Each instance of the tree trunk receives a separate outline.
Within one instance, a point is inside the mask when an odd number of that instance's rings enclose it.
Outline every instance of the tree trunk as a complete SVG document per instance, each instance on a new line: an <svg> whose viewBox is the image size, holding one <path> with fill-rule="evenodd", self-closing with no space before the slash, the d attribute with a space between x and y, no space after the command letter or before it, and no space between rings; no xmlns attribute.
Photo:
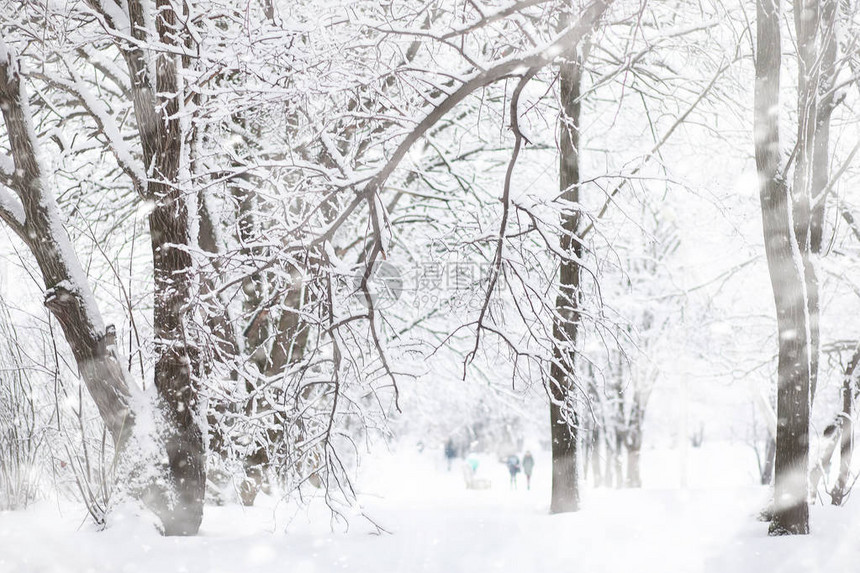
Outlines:
<svg viewBox="0 0 860 573"><path fill-rule="evenodd" d="M829 474L832 458L841 435L841 428L843 421L839 415L837 419L826 427L823 433L823 437L825 442L825 446L817 463L810 473L809 486L809 498L814 501L817 494L818 486L821 479Z"/></svg>
<svg viewBox="0 0 860 573"><path fill-rule="evenodd" d="M309 329L305 321L301 319L302 297L305 291L297 273L292 273L293 283L286 287L276 306L281 314L273 320L269 317L269 309L263 310L266 287L265 278L260 272L247 278L242 284L246 297L243 304L246 312L256 314L245 332L245 343L251 359L261 376L260 381L271 380L284 375L288 368L303 358L308 339ZM268 399L259 394L258 386L249 380L246 387L252 397L246 406L248 413L263 410L271 411L276 419L266 431L268 444L260 444L243 460L246 478L239 487L240 499L244 505L251 507L264 484L268 468L271 464L270 449L272 444L282 444L287 439L283 429L289 423L279 408L287 401L280 386L270 386L270 392L274 393L273 404L267 403ZM258 200L256 194L248 189L248 180L244 178L231 190L239 206L238 230L241 244L251 244L259 240L260 231L254 221ZM244 254L262 256L262 252L244 248ZM296 422L301 435L304 429L303 421L299 418ZM310 385L301 398L306 398Z"/></svg>
<svg viewBox="0 0 860 573"><path fill-rule="evenodd" d="M808 321L804 269L795 230L802 227L805 222L797 220L797 208L792 228L792 206L788 188L780 165L779 116L779 98L781 47L779 6L776 0L757 0L757 37L755 101L755 154L759 180L764 241L776 309L779 341L775 478L774 516L768 532L772 535L809 533L807 494L808 476L808 445L810 378L810 358L808 342Z"/></svg>
<svg viewBox="0 0 860 573"><path fill-rule="evenodd" d="M196 242L190 235L189 198L178 185L184 143L179 114L183 91L180 87L179 70L181 59L167 51L155 53L155 78L150 78L145 49L134 45L122 51L129 69L135 114L145 164L151 172L147 186L147 196L154 204L149 220L154 276L155 384L167 424L164 435L168 461L168 478L173 491L156 494L148 501L161 519L166 535L193 535L198 531L202 516L206 477L203 422L199 400L199 354L193 332L189 329L192 300L196 297L194 268L190 253ZM158 39L166 45L177 45L185 33L170 0L156 0L155 32ZM127 5L133 33L140 42L150 41L147 32L149 25L140 0L130 0Z"/></svg>
<svg viewBox="0 0 860 573"><path fill-rule="evenodd" d="M551 434L552 444L552 489L550 511L554 513L570 512L579 510L579 482L577 473L576 422L576 415L571 413L574 406L571 400L556 404L556 400L564 400L564 391L553 390L553 402L550 406Z"/></svg>
<svg viewBox="0 0 860 573"><path fill-rule="evenodd" d="M13 200L20 204L24 218L20 221L9 212L3 218L24 242L37 262L45 284L45 305L57 319L71 349L80 373L114 442L117 451L121 452L133 432L135 417L130 407L132 387L128 373L116 352L115 335L104 324L84 271L77 257L67 233L54 196L42 187L47 179L38 160L38 147L17 60L10 51L0 60L0 103L16 173L6 182L17 197ZM0 49L7 50L0 39Z"/></svg>
<svg viewBox="0 0 860 573"><path fill-rule="evenodd" d="M812 156L812 167L810 196L813 202L810 221L810 249L813 254L820 255L822 247L824 218L826 201L823 195L830 177L829 161L830 157L829 146L830 122L836 103L833 89L836 77L836 70L835 66L837 46L836 32L837 0L821 0L821 16L820 20L821 50L817 88L819 98L817 108Z"/></svg>
<svg viewBox="0 0 860 573"><path fill-rule="evenodd" d="M627 446L627 475L626 486L630 488L641 488L640 459L641 448L638 443Z"/></svg>
<svg viewBox="0 0 860 573"><path fill-rule="evenodd" d="M211 277L216 273L221 274L221 267L215 261L210 275L202 279L200 285L201 298L210 299L210 304L216 307L212 309L206 307L202 310L208 331L214 338L215 343L209 352L213 355L215 360L224 361L233 360L239 355L239 347L234 325L228 310L228 301L221 300L217 293L217 284ZM216 222L207 204L206 195L202 192L198 192L198 216L199 220L198 245L202 251L212 255L214 261L221 250L218 244L218 233L215 226ZM233 370L230 375L233 380L238 379L238 373Z"/></svg>
<svg viewBox="0 0 860 573"><path fill-rule="evenodd" d="M842 396L843 404L841 416L840 465L839 475L831 493L831 504L836 505L842 505L847 494L850 489L849 485L850 472L853 453L853 403L857 386L857 369L860 364L860 346L857 347L847 367L843 381Z"/></svg>
<svg viewBox="0 0 860 573"><path fill-rule="evenodd" d="M771 485L773 480L774 466L776 447L776 443L773 437L769 436L767 440L765 455L764 465L761 471L760 483L763 485Z"/></svg>
<svg viewBox="0 0 860 573"><path fill-rule="evenodd" d="M839 479L830 493L832 500L838 498L840 502L833 501L833 505L840 505L847 482L850 469L850 460L853 452L852 411L853 400L856 395L855 373L860 361L860 346L855 350L845 370L841 392L843 405L841 411L825 429L823 433L825 444L823 451L816 466L810 473L810 499L817 495L818 485L821 479L829 474L833 455L838 444L840 447L840 474ZM846 458L849 465L845 466Z"/></svg>
<svg viewBox="0 0 860 573"><path fill-rule="evenodd" d="M819 122L818 88L822 70L816 43L820 19L818 5L820 0L794 0L794 17L797 40L798 79L797 100L798 125L794 175L792 188L794 231L803 265L808 322L810 404L815 393L817 382L819 346L819 286L813 259L820 252L824 207L824 200L814 203L815 185L825 186L828 178L827 161L829 126L829 113L825 122Z"/></svg>
<svg viewBox="0 0 860 573"><path fill-rule="evenodd" d="M602 471L601 467L600 458L601 429L596 419L594 420L590 431L586 438L587 442L586 445L584 475L588 475L589 469L593 477L593 482L595 487L600 487L603 483Z"/></svg>
<svg viewBox="0 0 860 573"><path fill-rule="evenodd" d="M584 441L585 445L585 462L583 475L587 476L590 470L593 476L594 487L598 487L602 486L603 479L600 456L600 446L602 439L601 421L597 416L597 412L592 411L589 426L589 431ZM599 392L596 386L593 365L588 364L588 399L593 404L600 404L600 399Z"/></svg>
<svg viewBox="0 0 860 573"><path fill-rule="evenodd" d="M591 465L593 458L592 446L593 440L594 428L585 425L584 430L584 436L582 436L582 443L579 450L583 452L583 475L588 476L591 469L592 469Z"/></svg>
<svg viewBox="0 0 860 573"><path fill-rule="evenodd" d="M271 309L265 307L266 285L263 273L257 272L245 278L242 283L243 299L243 312L252 317L250 322L243 332L245 350L248 358L254 365L258 374L263 375L268 369L271 363L269 348L270 327L271 321L269 315ZM252 248L248 246L258 241L260 233L256 223L257 206L257 193L251 189L253 183L247 174L239 174L230 183L230 191L237 205L237 231L242 255L248 257L265 255L260 248ZM238 490L240 500L244 506L252 506L264 480L264 469L270 460L265 444L256 444L256 448L242 460L246 478L240 483ZM245 414L253 414L268 408L257 392L262 385L262 381L258 376L257 380L246 379L245 388L250 398L244 406ZM236 118L237 124L244 125L244 119L240 116Z"/></svg>
<svg viewBox="0 0 860 573"><path fill-rule="evenodd" d="M604 461L603 484L607 487L612 487L613 482L614 464L615 457L614 453L614 448L611 442L610 434L608 431L604 431L604 438L605 456Z"/></svg>
<svg viewBox="0 0 860 573"><path fill-rule="evenodd" d="M580 317L580 260L583 246L577 235L579 229L580 213L575 206L579 201L579 150L581 61L576 51L572 51L561 65L559 76L562 111L560 121L560 186L563 208L561 218L562 235L560 242L561 250L567 257L561 261L559 292L556 301L557 316L553 329L553 361L550 374L550 411L552 459L552 491L550 512L555 513L577 511L579 507L579 483L577 469L577 440L578 422L574 398L574 384L575 348Z"/></svg>
<svg viewBox="0 0 860 573"><path fill-rule="evenodd" d="M820 304L819 282L814 267L815 259L821 255L826 199L825 192L830 179L829 150L830 122L835 103L834 95L836 48L835 26L837 11L837 0L821 0L820 18L818 10L814 10L814 17L796 20L798 38L803 38L806 44L800 54L802 61L801 68L805 70L815 69L818 73L807 72L808 78L801 77L798 107L805 112L806 121L812 122L812 130L805 133L808 139L804 153L809 163L808 182L804 181L810 206L809 213L809 255L804 261L807 286L807 295L810 326L810 400L814 400L818 378L820 346L819 310ZM820 33L821 43L820 53L814 49L816 32ZM795 0L795 11L804 3ZM810 4L816 4L806 0Z"/></svg>
<svg viewBox="0 0 860 573"><path fill-rule="evenodd" d="M603 483L603 477L600 462L600 457L599 452L601 440L601 431L599 427L595 427L592 438L591 451L591 457L592 471L595 487L600 487Z"/></svg>
<svg viewBox="0 0 860 573"><path fill-rule="evenodd" d="M612 2L593 2L581 15L576 28L580 30L573 38L560 65L559 76L561 113L559 123L560 172L559 177L562 209L560 247L565 256L560 264L559 289L555 306L556 314L553 326L552 361L549 384L552 461L552 489L550 511L554 513L577 511L579 507L579 483L577 469L578 420L575 405L575 386L573 381L576 352L575 348L580 318L580 262L582 254L582 239L578 236L581 216L579 209L579 151L582 63L585 58L588 35L596 29L604 13ZM566 31L570 18L570 13L563 13L559 21L560 28Z"/></svg>
<svg viewBox="0 0 860 573"><path fill-rule="evenodd" d="M625 482L624 477L623 454L625 449L626 431L616 428L615 435L615 440L613 456L614 462L615 484L615 488L619 489L623 488Z"/></svg>
<svg viewBox="0 0 860 573"><path fill-rule="evenodd" d="M636 388L628 417L625 439L625 446L627 450L627 472L626 487L637 488L642 487L640 471L640 457L643 439L644 412L650 393Z"/></svg>
<svg viewBox="0 0 860 573"><path fill-rule="evenodd" d="M851 379L845 379L843 389L843 405L840 447L840 468L837 480L831 492L831 505L842 505L849 488L850 471L853 454L853 423L852 419L853 385Z"/></svg>
<svg viewBox="0 0 860 573"><path fill-rule="evenodd" d="M171 426L166 433L165 444L167 451L170 477L177 496L175 502L161 515L166 535L195 535L201 522L205 487L205 456L203 434L197 419L199 412L198 352L186 333L186 318L189 302L194 296L192 263L189 250L181 247L190 245L187 206L176 188L150 182L150 186L156 205L149 217L155 276L155 304L154 315L156 364L155 369L155 385L163 402L164 412ZM172 168L168 161L160 162L162 167Z"/></svg>

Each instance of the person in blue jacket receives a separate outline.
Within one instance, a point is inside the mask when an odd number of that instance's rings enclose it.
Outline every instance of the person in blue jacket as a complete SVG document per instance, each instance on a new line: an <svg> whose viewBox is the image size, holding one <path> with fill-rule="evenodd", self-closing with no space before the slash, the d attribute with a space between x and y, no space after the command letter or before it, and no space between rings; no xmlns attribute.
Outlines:
<svg viewBox="0 0 860 573"><path fill-rule="evenodd" d="M516 489L516 478L517 474L521 471L520 461L517 455L511 455L507 460L506 464L510 475L510 484L512 489Z"/></svg>

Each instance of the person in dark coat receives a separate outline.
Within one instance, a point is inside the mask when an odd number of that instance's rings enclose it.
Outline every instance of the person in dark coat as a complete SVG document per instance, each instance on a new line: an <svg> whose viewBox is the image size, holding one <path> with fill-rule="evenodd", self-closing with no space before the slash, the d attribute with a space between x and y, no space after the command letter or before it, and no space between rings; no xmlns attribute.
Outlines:
<svg viewBox="0 0 860 573"><path fill-rule="evenodd" d="M506 464L508 468L510 475L510 484L512 489L516 489L516 476L521 470L520 461L517 455L511 455L507 460Z"/></svg>
<svg viewBox="0 0 860 573"><path fill-rule="evenodd" d="M530 451L526 451L522 461L522 465L527 481L527 489L531 490L530 489L530 483L532 474L534 467L534 460L532 455Z"/></svg>
<svg viewBox="0 0 860 573"><path fill-rule="evenodd" d="M447 468L450 472L453 459L456 457L456 449L452 438L449 438L446 444L445 449L445 456L447 460Z"/></svg>

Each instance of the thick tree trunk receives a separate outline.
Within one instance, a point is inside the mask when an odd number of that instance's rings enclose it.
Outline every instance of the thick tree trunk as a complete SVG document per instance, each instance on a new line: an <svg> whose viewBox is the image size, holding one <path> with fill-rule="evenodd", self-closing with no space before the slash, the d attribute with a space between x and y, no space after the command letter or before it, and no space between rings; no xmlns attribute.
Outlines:
<svg viewBox="0 0 860 573"><path fill-rule="evenodd" d="M156 344L155 384L167 418L172 427L166 431L165 444L168 456L169 474L177 497L161 516L166 535L189 535L197 533L202 518L202 507L205 490L205 456L203 436L199 421L198 350L186 335L186 318L189 302L194 296L191 258L187 248L190 244L188 233L187 206L175 188L149 183L156 205L149 217L155 274L155 302L154 321Z"/></svg>
<svg viewBox="0 0 860 573"><path fill-rule="evenodd" d="M155 58L155 78L150 78L146 49L138 45L125 47L123 54L129 69L135 114L145 164L150 171L146 197L155 203L149 217L154 274L155 383L168 426L163 433L168 459L168 476L172 491L156 493L147 501L161 519L166 535L195 535L201 524L206 476L203 424L205 420L199 410L199 353L193 333L185 327L190 324L191 302L196 297L193 264L190 253L195 243L190 232L189 198L178 185L184 143L179 115L183 91L180 87L179 70L181 59L167 51L150 55ZM165 45L178 45L185 32L170 0L156 0L155 35ZM140 0L129 0L127 4L133 34L140 43L151 41L147 32L150 25Z"/></svg>
<svg viewBox="0 0 860 573"><path fill-rule="evenodd" d="M755 103L755 154L759 180L764 240L776 308L779 342L775 479L774 514L769 531L771 535L806 534L809 530L807 495L808 473L808 446L810 383L810 351L808 343L809 326L803 261L794 230L805 223L797 220L797 208L792 228L792 204L785 178L780 165L780 145L778 129L781 46L779 6L776 0L757 0L757 37Z"/></svg>
<svg viewBox="0 0 860 573"><path fill-rule="evenodd" d="M560 185L563 208L561 219L562 233L560 245L567 258L561 261L559 293L556 302L557 317L553 330L553 361L550 374L550 411L552 459L552 486L551 513L577 511L579 507L579 482L577 470L577 438L578 422L575 404L573 379L575 362L575 348L580 317L580 261L582 246L578 237L580 214L575 206L579 201L579 140L581 63L577 54L573 51L562 64L559 75L562 111L560 122Z"/></svg>
<svg viewBox="0 0 860 573"><path fill-rule="evenodd" d="M566 55L560 66L559 77L561 107L560 126L560 185L562 210L560 247L565 256L560 265L559 288L555 308L557 314L553 327L553 361L551 366L549 384L552 462L552 489L550 511L554 513L576 511L579 507L579 482L577 470L578 421L576 412L573 380L576 352L575 348L580 318L580 263L583 243L578 235L581 215L577 205L579 201L579 154L580 104L583 52L587 37L599 24L603 14L612 2L593 2L581 14L576 27L579 31L566 48ZM558 23L563 30L569 24L570 14L564 13Z"/></svg>
<svg viewBox="0 0 860 573"><path fill-rule="evenodd" d="M552 491L550 511L554 513L570 512L579 510L579 482L577 473L576 422L576 415L571 413L574 407L572 401L556 403L557 400L564 399L563 392L553 391L553 402L550 406L552 452Z"/></svg>

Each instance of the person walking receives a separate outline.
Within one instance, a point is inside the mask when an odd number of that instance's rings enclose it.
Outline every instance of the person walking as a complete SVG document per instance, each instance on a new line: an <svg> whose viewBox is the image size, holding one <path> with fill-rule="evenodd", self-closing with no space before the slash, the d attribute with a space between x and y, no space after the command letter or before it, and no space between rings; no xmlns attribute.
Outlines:
<svg viewBox="0 0 860 573"><path fill-rule="evenodd" d="M510 474L510 483L511 489L516 489L516 476L521 470L520 461L517 455L512 455L508 458L506 463Z"/></svg>
<svg viewBox="0 0 860 573"><path fill-rule="evenodd" d="M449 438L446 444L445 449L445 455L447 462L447 470L450 471L451 469L453 459L456 457L456 449L452 438Z"/></svg>
<svg viewBox="0 0 860 573"><path fill-rule="evenodd" d="M522 461L522 465L527 481L527 489L530 490L530 482L534 467L534 460L532 455L530 451L526 451Z"/></svg>

